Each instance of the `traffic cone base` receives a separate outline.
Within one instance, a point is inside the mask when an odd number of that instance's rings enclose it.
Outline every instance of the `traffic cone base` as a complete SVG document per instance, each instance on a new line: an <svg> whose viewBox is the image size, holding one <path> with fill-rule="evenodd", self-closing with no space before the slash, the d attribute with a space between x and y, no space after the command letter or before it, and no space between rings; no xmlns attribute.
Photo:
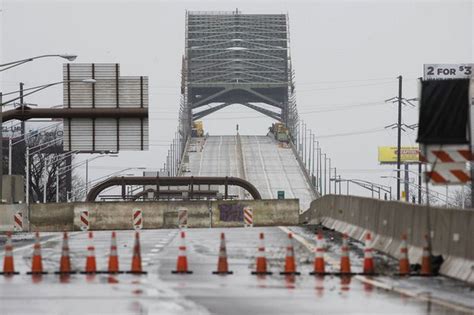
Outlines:
<svg viewBox="0 0 474 315"><path fill-rule="evenodd" d="M0 275L9 276L13 275L17 275L21 273L17 272L13 271L15 272L0 272Z"/></svg>
<svg viewBox="0 0 474 315"><path fill-rule="evenodd" d="M233 274L233 271L213 271L212 274L222 275L229 274Z"/></svg>
<svg viewBox="0 0 474 315"><path fill-rule="evenodd" d="M301 275L301 273L296 271L288 272L287 272L283 271L285 272L280 272L280 275Z"/></svg>
<svg viewBox="0 0 474 315"><path fill-rule="evenodd" d="M273 273L274 272L266 271L252 271L251 274L254 275L272 275Z"/></svg>
<svg viewBox="0 0 474 315"><path fill-rule="evenodd" d="M186 271L182 271L174 270L170 272L173 274L192 274L193 272L188 270Z"/></svg>
<svg viewBox="0 0 474 315"><path fill-rule="evenodd" d="M317 272L313 271L308 274L310 275L320 276L331 275L336 275L336 273L328 272Z"/></svg>

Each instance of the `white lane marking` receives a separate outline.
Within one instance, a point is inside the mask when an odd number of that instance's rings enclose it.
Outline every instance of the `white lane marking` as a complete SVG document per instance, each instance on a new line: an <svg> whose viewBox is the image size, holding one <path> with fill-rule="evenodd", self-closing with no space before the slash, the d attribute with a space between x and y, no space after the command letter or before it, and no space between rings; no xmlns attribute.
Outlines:
<svg viewBox="0 0 474 315"><path fill-rule="evenodd" d="M218 157L216 165L217 163L217 176L221 175L220 174L220 168L221 154L222 138L222 136L220 136L220 138L218 148Z"/></svg>
<svg viewBox="0 0 474 315"><path fill-rule="evenodd" d="M150 252L155 253L160 251L160 249L155 248L150 250L152 251Z"/></svg>
<svg viewBox="0 0 474 315"><path fill-rule="evenodd" d="M363 283L372 285L379 288L399 293L422 301L434 303L444 307L454 309L454 310L468 313L472 313L472 308L467 307L459 304L455 304L437 297L433 297L429 295L420 295L417 293L385 283L380 281L357 275L353 277ZM295 232L283 226L278 226L282 231L286 233L292 233L294 238L309 250L314 253L315 247L304 238ZM336 260L330 257L324 256L325 260L332 266L340 264Z"/></svg>
<svg viewBox="0 0 474 315"><path fill-rule="evenodd" d="M43 244L52 241L56 241L62 239L63 235L61 232L60 235L45 239L44 240L40 240L40 244ZM34 239L33 237L33 241L31 244L27 244L22 246L17 247L15 246L14 245L13 252L15 252L29 248L33 248L34 244ZM68 236L71 236L76 235L82 233L88 233L86 232L72 232L74 233L69 233Z"/></svg>
<svg viewBox="0 0 474 315"><path fill-rule="evenodd" d="M289 179L286 169L286 167L282 167L285 177L286 180L288 184L289 189L290 187L291 194L293 198L296 198L295 192L294 192L292 184L290 180ZM285 165L282 158L281 153L281 152L283 149L276 147L276 151L281 165Z"/></svg>
<svg viewBox="0 0 474 315"><path fill-rule="evenodd" d="M267 171L266 173L265 165L262 154L261 149L260 143L257 136L255 136L255 139L257 143L258 151L260 159L260 161L262 165L262 169L264 173L264 177L266 182L269 195L269 198L273 198L272 192L268 178Z"/></svg>

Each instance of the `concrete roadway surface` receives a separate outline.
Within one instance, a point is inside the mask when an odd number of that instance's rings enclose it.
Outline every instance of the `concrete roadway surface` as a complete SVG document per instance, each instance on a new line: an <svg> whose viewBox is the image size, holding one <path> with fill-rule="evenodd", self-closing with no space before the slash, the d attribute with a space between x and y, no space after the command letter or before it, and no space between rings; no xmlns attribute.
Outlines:
<svg viewBox="0 0 474 315"><path fill-rule="evenodd" d="M53 274L36 277L25 275L30 269L33 238L31 234L18 234L14 236L14 246L15 268L22 273L11 277L0 276L0 314L220 314L474 314L474 291L465 284L444 278L395 280L389 277L376 277L372 279L361 276L343 279L331 276L320 278L308 275L312 268L313 256L311 249L314 244L314 229L310 227L269 227L265 228L186 229L188 262L193 275L173 275L169 272L175 268L179 242L179 230L145 230L141 232L142 259L147 275L134 275L122 274L114 276L103 274L89 276L78 274L63 278ZM58 270L62 239L61 233L42 233L43 264L46 270L52 272ZM73 269L84 270L87 244L87 232L75 232L70 234L70 246ZM289 229L295 233L295 251L301 276L286 277L278 274L282 270ZM267 252L272 276L257 277L250 274L254 267L259 232L264 232ZM121 270L130 268L134 231L119 231L117 235ZM220 232L225 232L230 267L234 275L220 276L210 274L216 267ZM98 270L104 270L107 265L111 233L107 231L94 232ZM326 237L335 239L329 242L327 258L331 261L338 258L338 240L327 230ZM354 270L361 269L357 251L360 244L351 243L351 256ZM378 257L376 262L383 261L390 265L390 260ZM0 258L3 261L3 251Z"/></svg>
<svg viewBox="0 0 474 315"><path fill-rule="evenodd" d="M187 176L235 176L245 179L254 184L264 199L277 199L277 191L284 191L286 199L298 198L300 202L300 209L308 209L311 202L315 197L310 186L305 177L292 150L288 148L280 147L278 142L268 136L240 136L241 142L241 151L236 136L210 136L206 138L193 138L189 149L187 153L189 157L188 173L182 175ZM237 196L241 199L247 198L243 189L231 186L229 190L229 194Z"/></svg>

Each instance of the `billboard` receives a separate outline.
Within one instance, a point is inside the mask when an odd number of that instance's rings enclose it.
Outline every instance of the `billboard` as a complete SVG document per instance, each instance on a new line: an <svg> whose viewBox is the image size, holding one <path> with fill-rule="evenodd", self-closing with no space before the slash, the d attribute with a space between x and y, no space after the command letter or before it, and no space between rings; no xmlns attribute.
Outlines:
<svg viewBox="0 0 474 315"><path fill-rule="evenodd" d="M423 155L422 159L426 162L431 163L432 169L427 175L426 179L433 184L437 185L465 184L471 180L471 171L468 167L469 161L472 161L472 154L469 144L461 144L465 141L464 129L470 128L470 141L472 146L472 140L474 136L474 127L472 122L474 121L474 80L472 80L474 67L473 63L467 63L463 64L425 64L423 77L425 85L422 86L423 90L429 88L426 84L431 80L436 80L445 81L446 86L451 87L448 89L440 89L441 85L435 86L430 93L425 93L431 98L425 98L425 104L438 109L435 114L435 117L449 118L441 120L448 129L443 128L442 134L438 128L434 128L438 134L443 135L436 141L430 141L436 143L422 144ZM467 92L464 87L461 91L457 85L462 83L456 83L453 79L471 79L466 83L469 87ZM453 131L452 127L458 128L455 134L460 135L455 138L464 139L464 141L454 142L447 144L446 139L453 138ZM444 115L440 109L444 102ZM465 119L466 111L469 111L467 119ZM453 124L453 120L458 120L458 124ZM420 118L422 112L420 106ZM438 140L443 138L443 142ZM433 122L429 120L430 125Z"/></svg>
<svg viewBox="0 0 474 315"><path fill-rule="evenodd" d="M398 151L396 146L383 146L378 148L378 161L383 164L393 164L397 163L397 153ZM420 151L419 147L415 146L401 146L401 163L419 163L420 157L419 159Z"/></svg>
<svg viewBox="0 0 474 315"><path fill-rule="evenodd" d="M148 76L120 76L120 69L119 64L72 64L68 63L63 66L63 77L65 82L63 91L64 103L64 108L111 108L119 110L125 108L148 108ZM64 149L69 151L78 150L85 152L136 150L148 150L148 118L111 118L105 117L103 118L70 118L64 119ZM94 79L96 83L90 84L80 81L87 79Z"/></svg>

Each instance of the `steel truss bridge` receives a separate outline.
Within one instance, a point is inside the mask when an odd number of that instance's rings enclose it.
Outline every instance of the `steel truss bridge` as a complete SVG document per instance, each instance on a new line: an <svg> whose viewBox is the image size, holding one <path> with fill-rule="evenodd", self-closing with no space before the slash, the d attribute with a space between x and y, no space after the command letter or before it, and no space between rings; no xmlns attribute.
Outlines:
<svg viewBox="0 0 474 315"><path fill-rule="evenodd" d="M182 61L182 71L180 121L181 150L183 150L191 131L192 122L233 104L239 104L255 110L277 121L285 123L294 137L297 131L298 115L296 105L289 45L290 41L288 18L287 14L242 14L239 10L232 12L186 12L185 51Z"/></svg>

